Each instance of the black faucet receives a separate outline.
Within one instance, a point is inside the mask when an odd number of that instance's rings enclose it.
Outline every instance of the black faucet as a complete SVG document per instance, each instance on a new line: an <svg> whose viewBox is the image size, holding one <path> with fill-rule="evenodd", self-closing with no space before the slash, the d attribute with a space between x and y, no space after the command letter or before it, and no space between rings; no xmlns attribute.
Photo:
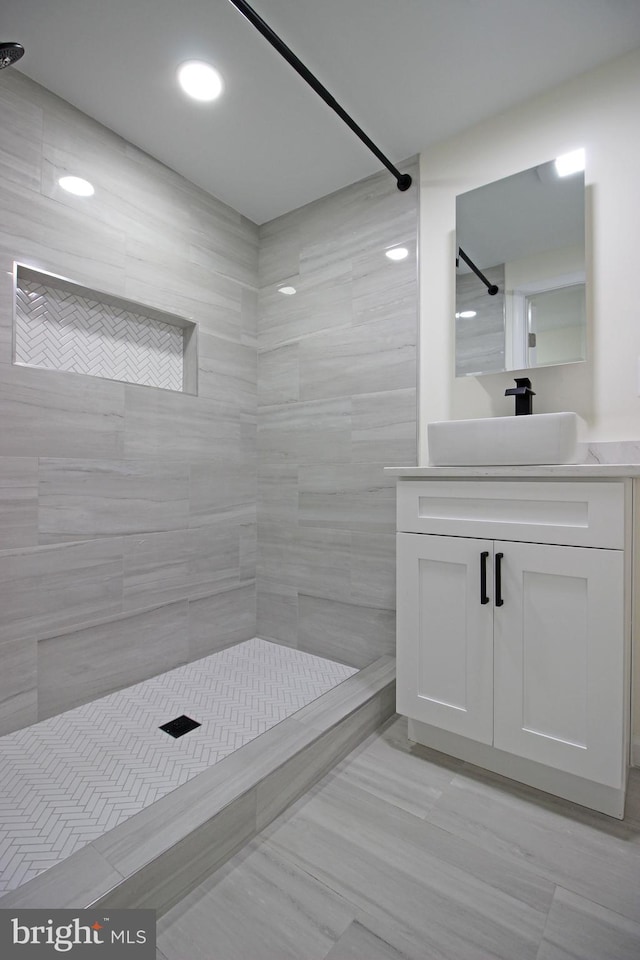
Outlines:
<svg viewBox="0 0 640 960"><path fill-rule="evenodd" d="M531 382L529 378L515 378L516 387L505 390L505 396L515 396L515 416L532 414L532 398L535 394L531 387Z"/></svg>

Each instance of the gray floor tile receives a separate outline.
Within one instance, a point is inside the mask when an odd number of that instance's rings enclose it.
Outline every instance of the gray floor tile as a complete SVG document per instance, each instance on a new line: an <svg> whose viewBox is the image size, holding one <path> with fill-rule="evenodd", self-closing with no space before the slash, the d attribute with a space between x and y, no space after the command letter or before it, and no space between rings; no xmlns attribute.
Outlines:
<svg viewBox="0 0 640 960"><path fill-rule="evenodd" d="M640 955L640 925L612 911L561 888L557 888L538 955L537 960L636 960Z"/></svg>
<svg viewBox="0 0 640 960"><path fill-rule="evenodd" d="M427 813L427 820L462 839L518 864L525 864L553 882L640 923L640 897L637 892L640 879L640 824L633 820L621 822L467 765L453 780L446 793Z"/></svg>
<svg viewBox="0 0 640 960"><path fill-rule="evenodd" d="M169 960L213 960L294 960L322 960L354 919L355 911L351 905L324 885L265 845L260 843L251 845L227 864L215 877L206 881L181 903L158 921L158 946Z"/></svg>
<svg viewBox="0 0 640 960"><path fill-rule="evenodd" d="M325 779L322 788L268 839L268 843L355 905L357 909L376 914L405 931L408 940L453 960L482 957L535 958L555 886L525 866L517 866L439 829L349 784L342 774Z"/></svg>

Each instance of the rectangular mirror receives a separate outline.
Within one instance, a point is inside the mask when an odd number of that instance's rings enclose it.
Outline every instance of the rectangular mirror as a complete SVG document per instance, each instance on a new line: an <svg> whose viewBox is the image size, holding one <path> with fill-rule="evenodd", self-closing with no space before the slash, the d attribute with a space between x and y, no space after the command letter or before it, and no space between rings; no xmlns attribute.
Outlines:
<svg viewBox="0 0 640 960"><path fill-rule="evenodd" d="M456 276L455 357L457 378L586 360L584 151L579 150L456 197Z"/></svg>

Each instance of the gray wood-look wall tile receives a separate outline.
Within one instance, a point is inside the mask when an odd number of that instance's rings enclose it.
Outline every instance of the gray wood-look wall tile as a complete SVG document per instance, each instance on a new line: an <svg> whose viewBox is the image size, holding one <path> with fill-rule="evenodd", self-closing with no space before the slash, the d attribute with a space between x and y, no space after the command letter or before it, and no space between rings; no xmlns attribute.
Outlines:
<svg viewBox="0 0 640 960"><path fill-rule="evenodd" d="M262 457L258 465L258 489L257 512L259 523L298 522L298 465L293 461L283 460L268 464Z"/></svg>
<svg viewBox="0 0 640 960"><path fill-rule="evenodd" d="M386 610L300 594L298 598L298 637L297 648L317 655L321 650L323 656L361 668L379 657L395 653L395 610Z"/></svg>
<svg viewBox="0 0 640 960"><path fill-rule="evenodd" d="M231 405L240 412L255 413L257 400L257 359L255 346L237 343L206 333L200 333L198 341L199 369L198 374L198 396L222 401Z"/></svg>
<svg viewBox="0 0 640 960"><path fill-rule="evenodd" d="M3 614L0 624L0 640L23 638L41 638L55 631L120 613L122 606L122 542L118 537L100 540L0 552L0 604Z"/></svg>
<svg viewBox="0 0 640 960"><path fill-rule="evenodd" d="M38 644L38 720L44 719L183 664L189 660L187 601L181 601L89 628L42 640Z"/></svg>
<svg viewBox="0 0 640 960"><path fill-rule="evenodd" d="M190 543L187 529L123 538L123 611L133 611L188 598Z"/></svg>
<svg viewBox="0 0 640 960"><path fill-rule="evenodd" d="M395 563L396 559L396 538L394 533L375 534L354 532L351 536L351 554L350 575L351 598L355 603L390 610L395 609L396 601L395 589L396 577Z"/></svg>
<svg viewBox="0 0 640 960"><path fill-rule="evenodd" d="M38 462L36 458L24 458L0 457L0 550L8 548L34 546L38 541L37 529L38 511Z"/></svg>
<svg viewBox="0 0 640 960"><path fill-rule="evenodd" d="M302 465L299 470L299 522L301 526L334 527L363 532L388 533L395 531L395 478L385 475L382 465L368 463L362 464L340 464L318 463L311 465Z"/></svg>
<svg viewBox="0 0 640 960"><path fill-rule="evenodd" d="M240 442L239 414L232 407L217 401L139 386L125 385L124 457L135 459L177 459L184 460L205 459L214 449L220 458L232 457Z"/></svg>
<svg viewBox="0 0 640 960"><path fill-rule="evenodd" d="M351 459L351 402L349 397L303 403L290 403L263 410L258 432L258 454L261 460L271 463L281 460L290 460L297 464L332 462L348 463Z"/></svg>
<svg viewBox="0 0 640 960"><path fill-rule="evenodd" d="M219 524L190 529L188 533L189 556L188 563L188 599L196 599L239 585L240 575L240 527L235 523L220 522Z"/></svg>
<svg viewBox="0 0 640 960"><path fill-rule="evenodd" d="M241 440L231 448L228 456L217 459L205 459L190 463L189 516L189 526L201 526L212 523L217 523L222 519L237 519L244 523L255 511L257 481L256 472L255 443L245 444Z"/></svg>
<svg viewBox="0 0 640 960"><path fill-rule="evenodd" d="M310 400L403 389L416 386L416 339L391 323L388 318L352 327L342 327L302 339L299 354L300 397L304 400Z"/></svg>
<svg viewBox="0 0 640 960"><path fill-rule="evenodd" d="M352 398L352 457L354 461L392 464L409 465L417 463L417 392L414 386L406 389L359 395Z"/></svg>
<svg viewBox="0 0 640 960"><path fill-rule="evenodd" d="M297 343L292 343L266 350L260 351L258 355L258 400L261 406L275 405L296 402L299 398L299 376L298 357L299 347Z"/></svg>
<svg viewBox="0 0 640 960"><path fill-rule="evenodd" d="M37 669L36 640L27 636L14 639L0 640L0 660L2 667L0 674L0 736L36 722L38 718L37 691Z"/></svg>
<svg viewBox="0 0 640 960"><path fill-rule="evenodd" d="M38 507L38 529L40 543L52 543L182 529L188 525L189 504L188 465L160 460L121 460L117 461L41 458L39 462Z"/></svg>
<svg viewBox="0 0 640 960"><path fill-rule="evenodd" d="M395 484L382 473L384 465L416 461L416 346L417 340L416 195L398 195L383 173L328 196L261 227L258 393L259 426L258 539L258 633L360 666L393 647ZM405 261L393 263L383 255L388 246L405 244L411 253ZM297 288L295 296L282 296L277 287L286 282ZM405 165L415 176L417 161Z"/></svg>
<svg viewBox="0 0 640 960"><path fill-rule="evenodd" d="M89 653L98 642L105 690L137 673L135 635L152 674L157 663L173 665L157 607L166 606L166 623L174 630L180 661L188 655L187 600L231 590L226 602L218 601L225 636L233 635L231 607L238 613L241 639L255 635L256 449L256 383L258 248L258 226L15 70L4 75L0 98L0 122L13 136L0 147L0 397L0 632L5 666L0 687L0 716L12 711L24 724L36 719L34 658L37 640L43 641L40 671L45 712L76 696L60 679L75 642ZM201 343L201 395L192 396L102 380L98 378L12 365L13 259L86 285L197 321ZM90 201L64 193L57 182L60 174L87 170L97 191ZM200 653L204 627L194 608L191 617L191 645ZM158 619L158 657L148 656L149 624ZM40 485L34 500L32 469L40 458ZM247 597L247 607L240 612L240 596Z"/></svg>
<svg viewBox="0 0 640 960"><path fill-rule="evenodd" d="M188 643L189 661L207 656L225 647L248 640L255 635L256 612L255 583L249 584L228 590L214 595L190 601L188 609Z"/></svg>
<svg viewBox="0 0 640 960"><path fill-rule="evenodd" d="M93 457L113 459L123 456L124 420L124 385L78 374L70 374L40 369L0 365L0 408L3 414L0 424L0 456L55 457L86 457L89 451Z"/></svg>
<svg viewBox="0 0 640 960"><path fill-rule="evenodd" d="M0 102L6 129L11 131L11 136L4 137L0 146L0 181L11 182L35 191L40 189L42 159L43 109L21 94L20 85L10 78L8 83L3 83L0 92Z"/></svg>
<svg viewBox="0 0 640 960"><path fill-rule="evenodd" d="M289 646L296 647L298 636L298 587L291 583L273 582L257 575L257 621L259 635L265 639L270 639Z"/></svg>

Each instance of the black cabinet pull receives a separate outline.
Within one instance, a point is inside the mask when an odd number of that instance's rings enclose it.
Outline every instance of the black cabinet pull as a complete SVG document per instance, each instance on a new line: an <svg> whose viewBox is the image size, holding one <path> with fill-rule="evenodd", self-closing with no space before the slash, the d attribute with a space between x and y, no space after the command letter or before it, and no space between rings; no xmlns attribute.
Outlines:
<svg viewBox="0 0 640 960"><path fill-rule="evenodd" d="M483 551L480 556L480 592L481 596L480 601L482 605L489 603L489 597L487 594L487 577L486 562L489 556L489 551Z"/></svg>
<svg viewBox="0 0 640 960"><path fill-rule="evenodd" d="M501 592L501 561L503 557L503 553L495 553L495 605L500 607L504 603Z"/></svg>

